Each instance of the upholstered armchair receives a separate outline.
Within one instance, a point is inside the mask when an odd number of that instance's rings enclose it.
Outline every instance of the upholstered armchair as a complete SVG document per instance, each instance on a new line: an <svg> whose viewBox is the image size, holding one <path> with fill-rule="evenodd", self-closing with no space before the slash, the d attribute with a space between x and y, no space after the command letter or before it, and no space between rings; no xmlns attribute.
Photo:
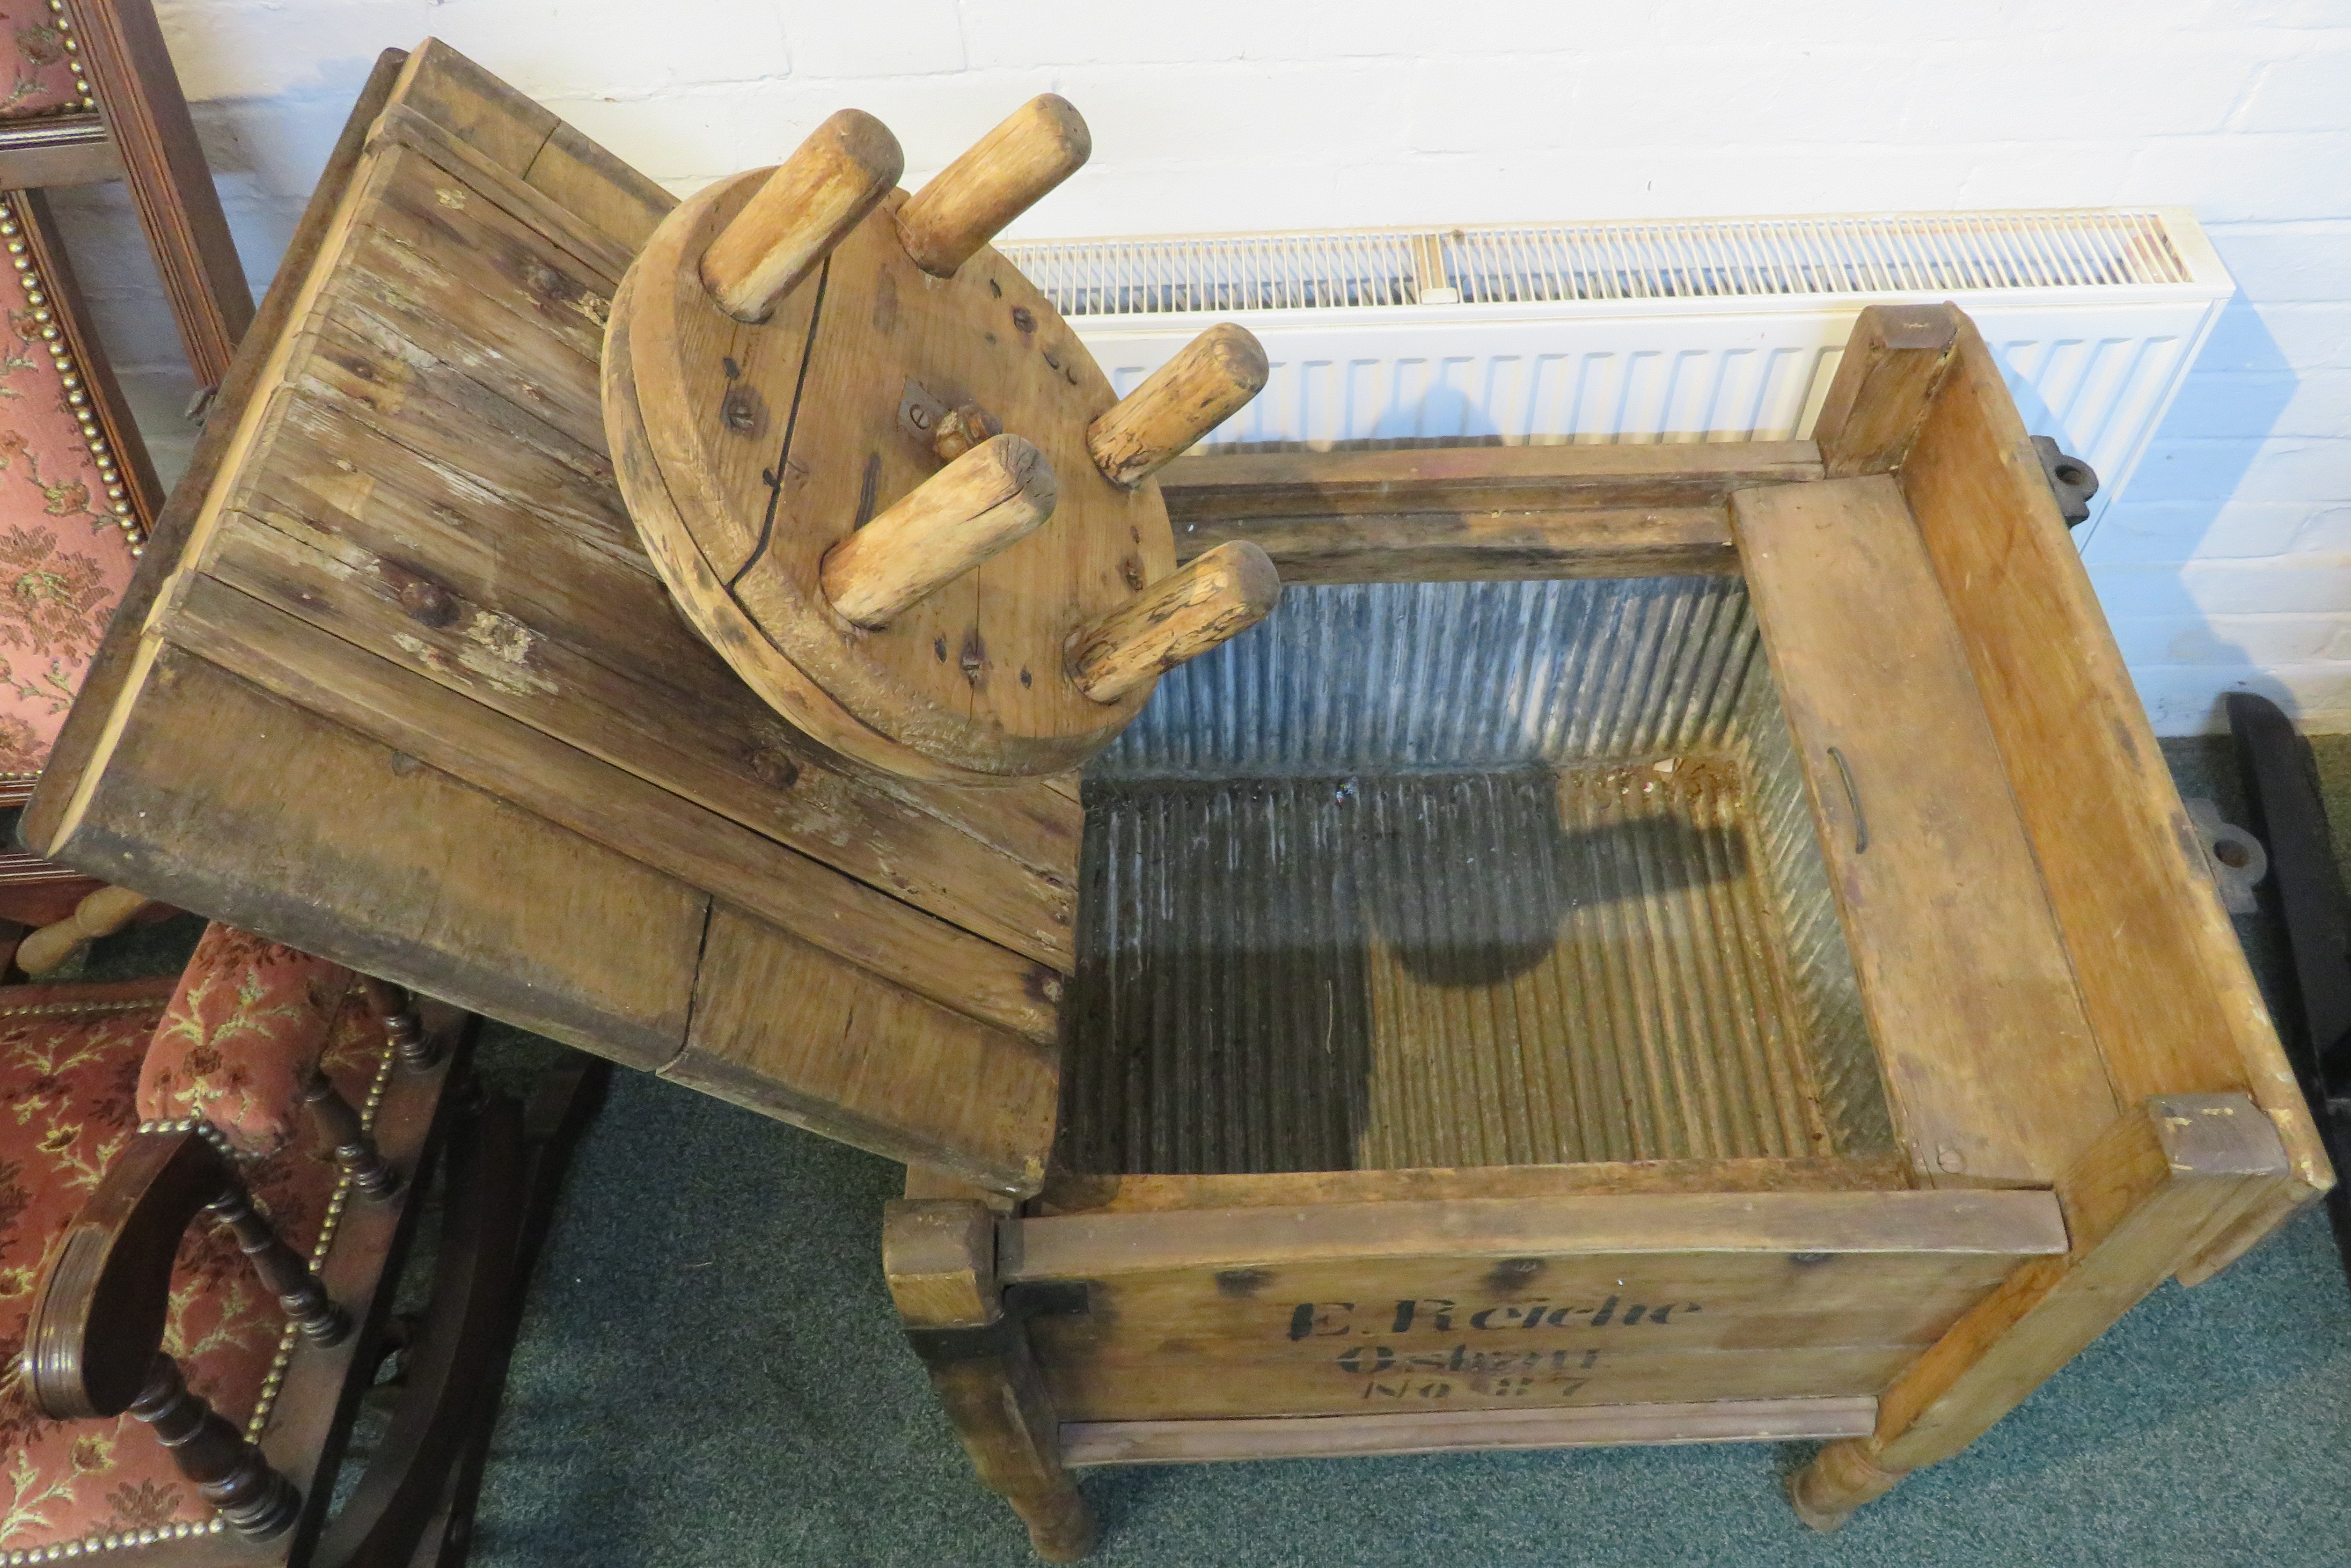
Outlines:
<svg viewBox="0 0 2351 1568"><path fill-rule="evenodd" d="M530 1135L512 1102L469 1086L465 1018L327 962L215 923L177 981L0 988L0 1568L58 1561L409 1563L430 1531L463 1530L495 1406L517 1296L562 1157L594 1086L580 1057L534 1108ZM329 1520L326 1506L360 1401L396 1350L403 1360L401 1399L350 1500ZM444 1165L433 1303L415 1324L390 1315L391 1296L435 1159Z"/></svg>
<svg viewBox="0 0 2351 1568"><path fill-rule="evenodd" d="M225 372L255 304L150 0L16 0L0 10L0 237L8 265L0 267L0 807L28 798L164 498L154 466L84 302L46 193L60 187L122 183L142 230L189 364L198 411ZM80 909L98 882L0 844L0 920L32 927L83 915L78 936L103 935L140 907L121 897ZM150 396L149 428L168 444L194 435L179 419L181 392L162 407ZM75 941L53 938L60 958Z"/></svg>

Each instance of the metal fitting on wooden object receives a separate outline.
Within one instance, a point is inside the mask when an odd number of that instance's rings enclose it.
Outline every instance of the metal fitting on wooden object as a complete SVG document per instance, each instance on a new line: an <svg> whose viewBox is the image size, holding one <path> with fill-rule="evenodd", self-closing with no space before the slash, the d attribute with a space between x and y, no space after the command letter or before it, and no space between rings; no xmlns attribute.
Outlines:
<svg viewBox="0 0 2351 1568"><path fill-rule="evenodd" d="M2085 461L2064 453L2055 438L2038 434L2031 439L2061 513L2069 528L2088 520L2088 504L2101 486L2096 473Z"/></svg>

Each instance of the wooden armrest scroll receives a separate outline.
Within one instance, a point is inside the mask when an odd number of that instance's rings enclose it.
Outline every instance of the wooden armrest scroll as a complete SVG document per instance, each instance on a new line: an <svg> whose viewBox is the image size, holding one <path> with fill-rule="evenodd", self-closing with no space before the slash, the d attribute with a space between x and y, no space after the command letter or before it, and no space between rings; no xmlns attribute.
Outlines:
<svg viewBox="0 0 2351 1568"><path fill-rule="evenodd" d="M164 1332L172 1267L182 1235L198 1212L219 1198L234 1178L225 1156L198 1131L135 1133L72 1224L33 1305L26 1340L26 1364L34 1403L52 1419L111 1417L130 1407L150 1378Z"/></svg>
<svg viewBox="0 0 2351 1568"><path fill-rule="evenodd" d="M226 1155L200 1130L136 1132L74 1221L32 1306L25 1358L35 1404L58 1419L113 1416L133 1406L152 1380L162 1344L173 1264L182 1236L201 1209L231 1228L260 1280L310 1339L324 1345L340 1342L351 1327L347 1316L329 1301L317 1275L261 1217Z"/></svg>

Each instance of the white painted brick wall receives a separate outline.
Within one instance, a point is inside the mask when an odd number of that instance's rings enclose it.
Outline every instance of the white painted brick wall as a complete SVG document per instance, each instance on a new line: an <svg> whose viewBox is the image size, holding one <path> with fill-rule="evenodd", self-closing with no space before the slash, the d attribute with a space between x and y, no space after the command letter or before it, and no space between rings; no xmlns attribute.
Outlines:
<svg viewBox="0 0 2351 1568"><path fill-rule="evenodd" d="M918 182L1017 102L1041 89L1070 96L1095 131L1093 163L1015 229L1029 235L1169 232L1588 217L2140 204L2193 207L2241 287L2146 460L2088 551L2095 580L2160 729L2207 727L2219 691L2252 685L2288 701L2313 729L2351 731L2351 0L1985 0L1980 5L1889 5L1855 0L1620 0L1607 6L1510 0L1463 5L1197 0L1172 9L1086 0L158 0L256 286L267 277L374 52L444 37L678 192L778 155L836 107L862 106L893 125ZM168 321L120 196L91 192L68 202L78 260L166 454L185 447L170 417L187 392Z"/></svg>

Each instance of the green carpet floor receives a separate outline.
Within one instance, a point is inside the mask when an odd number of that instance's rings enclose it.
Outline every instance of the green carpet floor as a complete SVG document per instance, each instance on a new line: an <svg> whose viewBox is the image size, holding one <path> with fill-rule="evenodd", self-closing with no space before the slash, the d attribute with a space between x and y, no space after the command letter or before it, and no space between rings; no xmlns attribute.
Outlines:
<svg viewBox="0 0 2351 1568"><path fill-rule="evenodd" d="M1088 1472L1081 1482L1103 1525L1102 1568L1207 1565L1650 1566L2113 1564L2351 1564L2351 1299L2323 1216L2308 1215L2207 1287L2166 1286L1964 1456L1914 1478L1828 1539L1798 1525L1780 1490L1810 1446L1750 1445L1128 1469ZM878 1262L878 1208L901 1185L900 1168L640 1073L622 1073L580 1153L527 1315L480 1511L476 1568L747 1568L790 1564L1008 1565L1034 1563L1012 1514L977 1485L894 1328ZM2210 795L2241 821L2220 742L2166 746L2185 793ZM2335 821L2351 825L2351 739L2321 746ZM2271 963L2269 934L2243 922L2259 968ZM527 1038L493 1031L489 1054L525 1048Z"/></svg>

